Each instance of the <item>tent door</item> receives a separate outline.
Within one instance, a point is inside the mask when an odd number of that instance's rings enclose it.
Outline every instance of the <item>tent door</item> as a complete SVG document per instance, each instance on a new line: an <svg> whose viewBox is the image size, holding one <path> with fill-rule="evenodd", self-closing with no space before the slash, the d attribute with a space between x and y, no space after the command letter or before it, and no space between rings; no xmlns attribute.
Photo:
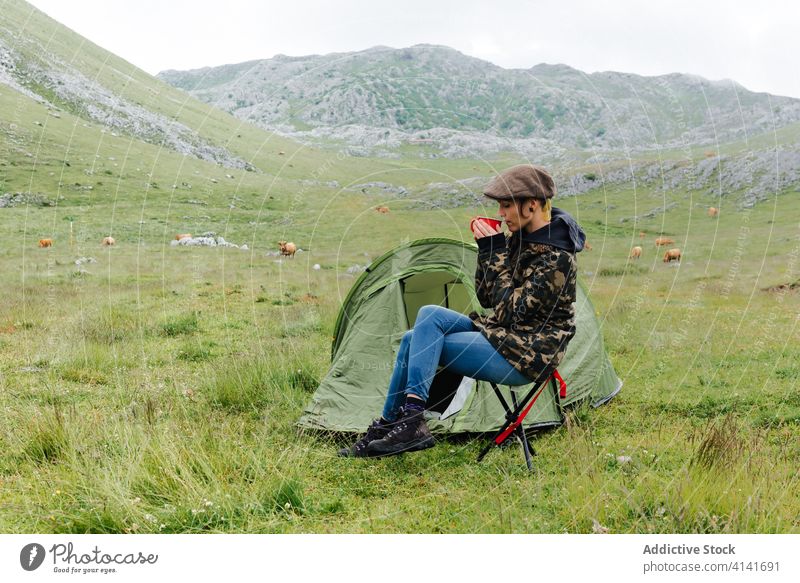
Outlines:
<svg viewBox="0 0 800 583"><path fill-rule="evenodd" d="M463 375L452 372L440 366L435 375L430 388L426 409L441 414L445 412L451 404L464 378Z"/></svg>
<svg viewBox="0 0 800 583"><path fill-rule="evenodd" d="M403 291L403 296L409 328L413 327L420 308L425 305L440 305L467 315L472 310L471 291L464 283L451 273L444 271L431 271L411 275L402 279Z"/></svg>

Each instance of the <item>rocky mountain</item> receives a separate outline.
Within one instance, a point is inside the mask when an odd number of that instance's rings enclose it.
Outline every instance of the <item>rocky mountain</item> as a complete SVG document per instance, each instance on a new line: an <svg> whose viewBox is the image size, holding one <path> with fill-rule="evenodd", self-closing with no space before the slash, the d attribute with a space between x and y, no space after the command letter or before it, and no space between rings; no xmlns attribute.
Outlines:
<svg viewBox="0 0 800 583"><path fill-rule="evenodd" d="M377 47L358 52L298 57L278 56L274 58L188 71L163 71L158 77L206 102L260 126L300 137L341 139L369 150L390 151L405 143L433 144L445 155L479 155L502 150L531 154L578 149L636 151L718 143L744 139L800 120L800 100L753 92L732 81L710 81L694 75L674 74L652 77L616 72L585 73L564 65L539 64L529 69L505 69L443 46L419 45L401 49Z"/></svg>

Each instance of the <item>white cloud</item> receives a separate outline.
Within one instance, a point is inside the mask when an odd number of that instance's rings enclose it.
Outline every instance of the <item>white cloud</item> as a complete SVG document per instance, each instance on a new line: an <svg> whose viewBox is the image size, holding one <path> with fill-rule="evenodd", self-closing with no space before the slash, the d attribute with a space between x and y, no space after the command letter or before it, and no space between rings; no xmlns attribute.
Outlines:
<svg viewBox="0 0 800 583"><path fill-rule="evenodd" d="M673 72L693 73L712 79L732 78L752 90L800 97L800 75L794 61L796 32L800 24L800 7L787 0L708 2L677 0L648 3L632 0L545 0L541 1L501 0L496 2L415 0L374 2L305 0L263 2L239 0L212 1L154 0L33 0L33 4L89 39L153 74L167 68L184 69L270 57L276 54L302 55L359 50L378 45L401 47L421 43L446 45L505 67L528 68L541 62L563 63L587 72L612 70L651 75Z"/></svg>

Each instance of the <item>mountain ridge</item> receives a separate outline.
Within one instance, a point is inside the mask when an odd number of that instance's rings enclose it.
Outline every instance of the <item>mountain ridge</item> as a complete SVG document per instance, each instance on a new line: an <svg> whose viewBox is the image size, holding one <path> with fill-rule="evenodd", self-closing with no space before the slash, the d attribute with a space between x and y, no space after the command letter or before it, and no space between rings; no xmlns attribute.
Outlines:
<svg viewBox="0 0 800 583"><path fill-rule="evenodd" d="M568 149L623 149L643 150L730 141L800 121L800 100L750 91L732 80L709 80L693 74L672 73L655 76L610 71L586 73L564 64L539 63L527 69L507 69L447 47L423 44L399 49L374 47L356 52L263 59L196 70L160 72L157 77L207 103L261 127L312 140L321 132L328 138L364 142L358 135L376 128L406 134L409 139L425 139L416 134L430 130L484 134L506 138L530 154L524 140L540 140Z"/></svg>

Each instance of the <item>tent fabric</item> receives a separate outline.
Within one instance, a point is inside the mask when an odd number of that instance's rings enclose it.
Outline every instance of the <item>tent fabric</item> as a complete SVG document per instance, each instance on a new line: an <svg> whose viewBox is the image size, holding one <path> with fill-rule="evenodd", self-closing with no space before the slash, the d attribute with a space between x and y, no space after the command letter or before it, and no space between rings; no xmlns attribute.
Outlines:
<svg viewBox="0 0 800 583"><path fill-rule="evenodd" d="M466 314L473 310L485 313L475 295L474 276L477 264L477 246L472 243L440 238L426 238L400 245L375 260L355 282L344 300L335 325L330 367L298 422L300 427L347 432L362 432L382 410L402 335L413 326L422 305L437 304ZM567 397L560 400L555 386L546 388L524 421L524 427L558 426L563 422L563 407L586 399L595 407L610 400L622 386L604 349L602 334L594 309L583 285L579 279L576 300L576 332L558 369L567 383ZM433 381L428 403L428 425L433 433L489 432L496 431L506 416L489 383L461 377L441 368ZM517 395L526 394L531 385L516 387ZM505 398L510 402L509 388L500 386Z"/></svg>

